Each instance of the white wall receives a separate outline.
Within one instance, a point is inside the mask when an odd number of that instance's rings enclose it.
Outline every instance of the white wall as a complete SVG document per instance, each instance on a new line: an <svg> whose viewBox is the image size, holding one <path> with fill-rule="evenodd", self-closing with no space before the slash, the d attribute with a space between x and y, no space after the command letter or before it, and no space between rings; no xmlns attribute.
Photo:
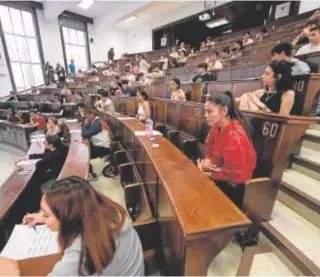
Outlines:
<svg viewBox="0 0 320 277"><path fill-rule="evenodd" d="M150 29L143 29L145 30L138 28L140 29L128 32L127 37L128 43L130 43L130 46L127 52L130 53L137 53L141 52L150 51L152 50L152 30Z"/></svg>
<svg viewBox="0 0 320 277"><path fill-rule="evenodd" d="M319 1L307 1L309 0L305 1L302 0L300 1L299 14L307 12L311 10L313 10L319 8L320 4Z"/></svg>
<svg viewBox="0 0 320 277"><path fill-rule="evenodd" d="M115 58L119 58L122 54L128 52L128 50L132 45L129 46L127 42L127 31L113 26L109 26L104 30L100 32L95 31L94 26L90 25L88 27L89 38L93 38L93 43L90 43L91 61L106 61L108 56L108 52L111 47L114 47L115 54Z"/></svg>
<svg viewBox="0 0 320 277"><path fill-rule="evenodd" d="M0 91L0 98L9 94L10 90L12 90L12 86L8 70L4 52L2 42L0 38L0 53L1 57L0 62L0 84L1 82Z"/></svg>
<svg viewBox="0 0 320 277"><path fill-rule="evenodd" d="M37 10L37 14L41 40L42 42L42 46L44 54L44 60L49 62L54 68L57 62L64 66L63 52L62 47L59 28L59 23L57 18L51 21L44 20L44 14L43 10Z"/></svg>

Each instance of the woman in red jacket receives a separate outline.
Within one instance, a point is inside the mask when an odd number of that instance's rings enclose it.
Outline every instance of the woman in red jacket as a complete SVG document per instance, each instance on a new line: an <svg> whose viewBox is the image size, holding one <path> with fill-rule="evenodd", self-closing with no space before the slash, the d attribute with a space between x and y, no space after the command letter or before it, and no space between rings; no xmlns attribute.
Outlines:
<svg viewBox="0 0 320 277"><path fill-rule="evenodd" d="M256 164L256 153L250 137L250 131L244 119L236 107L232 93L228 91L207 97L205 105L205 117L209 125L212 126L206 138L205 145L205 158L202 160L198 160L198 165L199 169L209 176L224 193L240 208L242 208L243 200L245 189L244 183L251 178Z"/></svg>

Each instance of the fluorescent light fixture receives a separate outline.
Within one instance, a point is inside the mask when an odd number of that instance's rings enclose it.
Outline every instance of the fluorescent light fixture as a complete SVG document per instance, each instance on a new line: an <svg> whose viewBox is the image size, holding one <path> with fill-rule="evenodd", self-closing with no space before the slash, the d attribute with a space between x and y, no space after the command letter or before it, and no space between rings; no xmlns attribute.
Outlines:
<svg viewBox="0 0 320 277"><path fill-rule="evenodd" d="M130 22L137 19L139 17L135 15L133 16L132 16L124 20L123 22Z"/></svg>
<svg viewBox="0 0 320 277"><path fill-rule="evenodd" d="M93 4L94 0L83 0L77 5L80 7L84 9L87 9Z"/></svg>
<svg viewBox="0 0 320 277"><path fill-rule="evenodd" d="M223 18L219 19L210 21L205 25L209 28L213 28L224 25L230 22L227 19Z"/></svg>
<svg viewBox="0 0 320 277"><path fill-rule="evenodd" d="M201 21L205 21L210 19L211 17L211 15L207 12L206 12L202 14L197 18Z"/></svg>

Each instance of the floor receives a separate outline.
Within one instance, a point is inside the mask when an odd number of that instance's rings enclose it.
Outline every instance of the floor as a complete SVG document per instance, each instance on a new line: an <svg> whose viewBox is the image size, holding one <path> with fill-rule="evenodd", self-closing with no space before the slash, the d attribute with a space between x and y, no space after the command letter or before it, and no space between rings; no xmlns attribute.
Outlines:
<svg viewBox="0 0 320 277"><path fill-rule="evenodd" d="M15 167L15 161L20 157L24 156L26 153L13 147L8 146L4 144L0 144L0 168L3 170L0 170L0 187L12 173Z"/></svg>

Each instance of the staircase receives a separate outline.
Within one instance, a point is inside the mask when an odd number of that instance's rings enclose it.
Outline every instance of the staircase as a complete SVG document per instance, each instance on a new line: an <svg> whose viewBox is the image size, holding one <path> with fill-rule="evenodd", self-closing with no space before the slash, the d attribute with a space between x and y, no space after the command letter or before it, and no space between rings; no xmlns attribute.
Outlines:
<svg viewBox="0 0 320 277"><path fill-rule="evenodd" d="M232 275L257 276L261 275L274 276L281 276L320 275L320 257L319 253L320 245L320 124L310 126L304 137L300 154L294 157L291 168L285 171L282 179L282 183L273 212L271 220L263 224L259 242L257 246L246 248L243 254L237 243L233 242L212 261L207 273L212 276L223 275Z"/></svg>

